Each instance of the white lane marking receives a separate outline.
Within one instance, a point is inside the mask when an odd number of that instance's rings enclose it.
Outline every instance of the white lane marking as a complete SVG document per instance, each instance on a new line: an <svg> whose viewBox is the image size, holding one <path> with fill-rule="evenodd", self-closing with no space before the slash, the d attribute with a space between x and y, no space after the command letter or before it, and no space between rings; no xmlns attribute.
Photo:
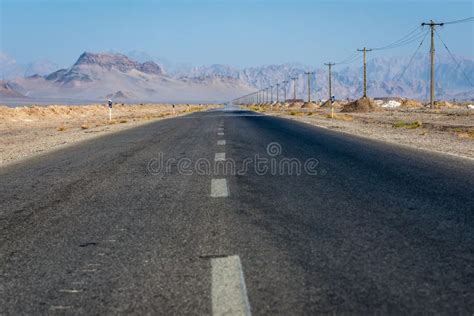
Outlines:
<svg viewBox="0 0 474 316"><path fill-rule="evenodd" d="M219 131L224 131L224 128L223 127L219 127L218 130Z"/></svg>
<svg viewBox="0 0 474 316"><path fill-rule="evenodd" d="M52 310L64 310L74 308L71 306L58 305L54 306L54 305L49 308Z"/></svg>
<svg viewBox="0 0 474 316"><path fill-rule="evenodd" d="M227 182L226 179L212 179L211 182L211 197L226 197L229 195L227 186Z"/></svg>
<svg viewBox="0 0 474 316"><path fill-rule="evenodd" d="M64 290L59 290L59 292L66 293L70 293L74 294L75 293L80 293L84 291L81 289L62 289Z"/></svg>
<svg viewBox="0 0 474 316"><path fill-rule="evenodd" d="M218 132L217 135L220 136L224 136L224 133L222 132Z"/></svg>
<svg viewBox="0 0 474 316"><path fill-rule="evenodd" d="M251 315L250 306L248 299L242 268L239 256L228 256L230 257L216 258L211 259L212 275L212 287L211 291L212 299L212 312L213 316L222 315Z"/></svg>
<svg viewBox="0 0 474 316"><path fill-rule="evenodd" d="M215 159L213 160L218 161L225 161L225 153L216 153L215 155Z"/></svg>
<svg viewBox="0 0 474 316"><path fill-rule="evenodd" d="M218 140L217 143L217 145L226 145L226 141L224 140Z"/></svg>

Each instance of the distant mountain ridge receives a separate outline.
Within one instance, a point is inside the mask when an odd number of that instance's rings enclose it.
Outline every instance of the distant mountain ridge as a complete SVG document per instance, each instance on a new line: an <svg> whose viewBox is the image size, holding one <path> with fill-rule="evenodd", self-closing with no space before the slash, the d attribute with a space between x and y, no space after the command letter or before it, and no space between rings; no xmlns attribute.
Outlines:
<svg viewBox="0 0 474 316"><path fill-rule="evenodd" d="M26 97L33 98L46 98L100 100L111 97L121 100L133 101L186 102L211 102L227 100L250 92L254 89L237 79L218 75L176 78L167 75L161 66L152 61L137 62L122 54L108 53L96 53L84 52L71 67L57 70L45 76L34 76L19 78L9 81L10 86L14 86L16 92ZM4 98L12 97L11 93L8 96L0 94Z"/></svg>
<svg viewBox="0 0 474 316"><path fill-rule="evenodd" d="M96 65L104 68L108 70L115 68L122 72L126 72L135 69L145 73L152 74L160 75L164 74L162 68L153 61L148 61L141 63L135 61L130 59L126 56L121 54L98 54L94 53L84 52L79 58L73 67L83 65Z"/></svg>
<svg viewBox="0 0 474 316"><path fill-rule="evenodd" d="M167 72L159 61L146 60L153 57L139 52L133 52L140 62L120 53L98 53L84 52L71 67L57 70L46 75L38 75L11 80L9 84L20 95L31 97L51 97L55 96L71 98L92 99L111 97L130 100L187 100L225 100L242 95L276 84L293 77L297 77L296 86L297 98L307 98L307 78L303 73L309 70L314 72L311 78L311 99L328 99L328 77L327 68L316 68L293 63L239 69L231 66L217 64L208 66L175 68L172 72ZM407 57L378 57L370 59L367 64L368 86L368 94L372 97L385 97L389 96L427 99L429 90L429 58L425 55L417 55L411 60ZM453 61L451 56L436 55L436 98L474 100L474 58L455 56L457 62ZM332 80L332 94L338 98L356 98L362 95L362 71L361 60L350 65L333 67ZM280 85L279 97L292 97L293 91L291 81L284 88Z"/></svg>
<svg viewBox="0 0 474 316"><path fill-rule="evenodd" d="M410 58L404 57L372 58L367 63L368 91L369 96L378 97L396 96L422 99L427 99L429 90L429 60L427 56L418 55L413 58L409 67ZM192 68L189 72L191 76L212 75L223 75L238 79L247 84L258 89L262 89L293 77L297 78L296 89L298 98L305 98L307 94L307 77L303 73L307 71L316 72L311 78L311 98L316 99L327 99L329 94L328 89L328 68L321 68L309 67L297 64L283 64L239 69L225 65L215 65ZM436 83L436 94L437 98L449 99L453 98L468 99L474 99L474 59L456 56L459 65L452 60L449 56L439 55L436 59L435 79ZM333 67L332 80L332 94L339 98L356 98L362 95L362 66L355 63L350 66L341 67L337 66ZM292 95L293 91L291 82L285 86L287 95ZM282 90L279 95L284 95Z"/></svg>
<svg viewBox="0 0 474 316"><path fill-rule="evenodd" d="M14 78L31 76L36 75L45 75L50 73L59 68L55 63L45 59L36 60L31 62L25 63L18 63L15 59L8 55L4 53L0 52L0 78L4 80L14 79Z"/></svg>

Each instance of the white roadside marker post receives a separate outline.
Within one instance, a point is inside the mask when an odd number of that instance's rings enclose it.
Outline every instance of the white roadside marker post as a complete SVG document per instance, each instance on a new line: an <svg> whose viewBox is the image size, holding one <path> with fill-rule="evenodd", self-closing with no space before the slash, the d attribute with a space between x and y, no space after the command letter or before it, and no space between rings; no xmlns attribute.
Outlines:
<svg viewBox="0 0 474 316"><path fill-rule="evenodd" d="M109 99L108 101L109 115L109 121L113 120L112 119L112 100Z"/></svg>

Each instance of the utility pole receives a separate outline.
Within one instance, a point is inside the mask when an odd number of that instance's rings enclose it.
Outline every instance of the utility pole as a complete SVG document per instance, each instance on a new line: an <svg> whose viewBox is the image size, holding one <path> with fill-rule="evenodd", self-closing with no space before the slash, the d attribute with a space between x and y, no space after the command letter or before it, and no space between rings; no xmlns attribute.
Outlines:
<svg viewBox="0 0 474 316"><path fill-rule="evenodd" d="M308 97L308 101L307 101L308 103L311 102L310 94L311 90L311 85L310 76L314 74L314 72L308 72L310 71L304 73L307 75L307 86L308 92L307 90Z"/></svg>
<svg viewBox="0 0 474 316"><path fill-rule="evenodd" d="M434 39L434 35L435 27L438 26L442 26L445 24L443 23L436 23L432 20L431 19L429 23L422 23L421 26L429 26L431 31L431 38L430 59L430 106L434 108L434 92L435 86L434 79L434 62L435 52Z"/></svg>
<svg viewBox="0 0 474 316"><path fill-rule="evenodd" d="M287 99L286 88L286 83L287 85L288 81L283 81L282 83L284 87L284 101L285 103Z"/></svg>
<svg viewBox="0 0 474 316"><path fill-rule="evenodd" d="M329 101L331 105L332 103L332 82L331 75L332 77L331 70L332 66L336 64L334 63L329 62L324 64L328 66L328 83L329 97Z"/></svg>
<svg viewBox="0 0 474 316"><path fill-rule="evenodd" d="M276 85L276 92L277 104L279 101L279 88L280 84L278 82Z"/></svg>
<svg viewBox="0 0 474 316"><path fill-rule="evenodd" d="M366 52L369 52L373 50L371 49L366 49L366 47L362 48L364 49L357 49L357 51L362 51L363 53L363 73L364 89L363 87L364 92L363 93L363 97L367 97L367 84L366 67Z"/></svg>
<svg viewBox="0 0 474 316"><path fill-rule="evenodd" d="M270 86L271 96L271 103L273 103L273 86Z"/></svg>
<svg viewBox="0 0 474 316"><path fill-rule="evenodd" d="M296 81L297 77L290 78L293 80L293 102L295 102L296 98Z"/></svg>

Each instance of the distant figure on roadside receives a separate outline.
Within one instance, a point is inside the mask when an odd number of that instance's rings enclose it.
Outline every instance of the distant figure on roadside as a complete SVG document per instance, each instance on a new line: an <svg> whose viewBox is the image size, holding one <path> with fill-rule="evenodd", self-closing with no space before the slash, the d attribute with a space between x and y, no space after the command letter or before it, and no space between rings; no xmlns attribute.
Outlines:
<svg viewBox="0 0 474 316"><path fill-rule="evenodd" d="M335 101L335 96L331 96L331 102L334 103Z"/></svg>
<svg viewBox="0 0 474 316"><path fill-rule="evenodd" d="M175 104L172 104L173 114L175 114Z"/></svg>

